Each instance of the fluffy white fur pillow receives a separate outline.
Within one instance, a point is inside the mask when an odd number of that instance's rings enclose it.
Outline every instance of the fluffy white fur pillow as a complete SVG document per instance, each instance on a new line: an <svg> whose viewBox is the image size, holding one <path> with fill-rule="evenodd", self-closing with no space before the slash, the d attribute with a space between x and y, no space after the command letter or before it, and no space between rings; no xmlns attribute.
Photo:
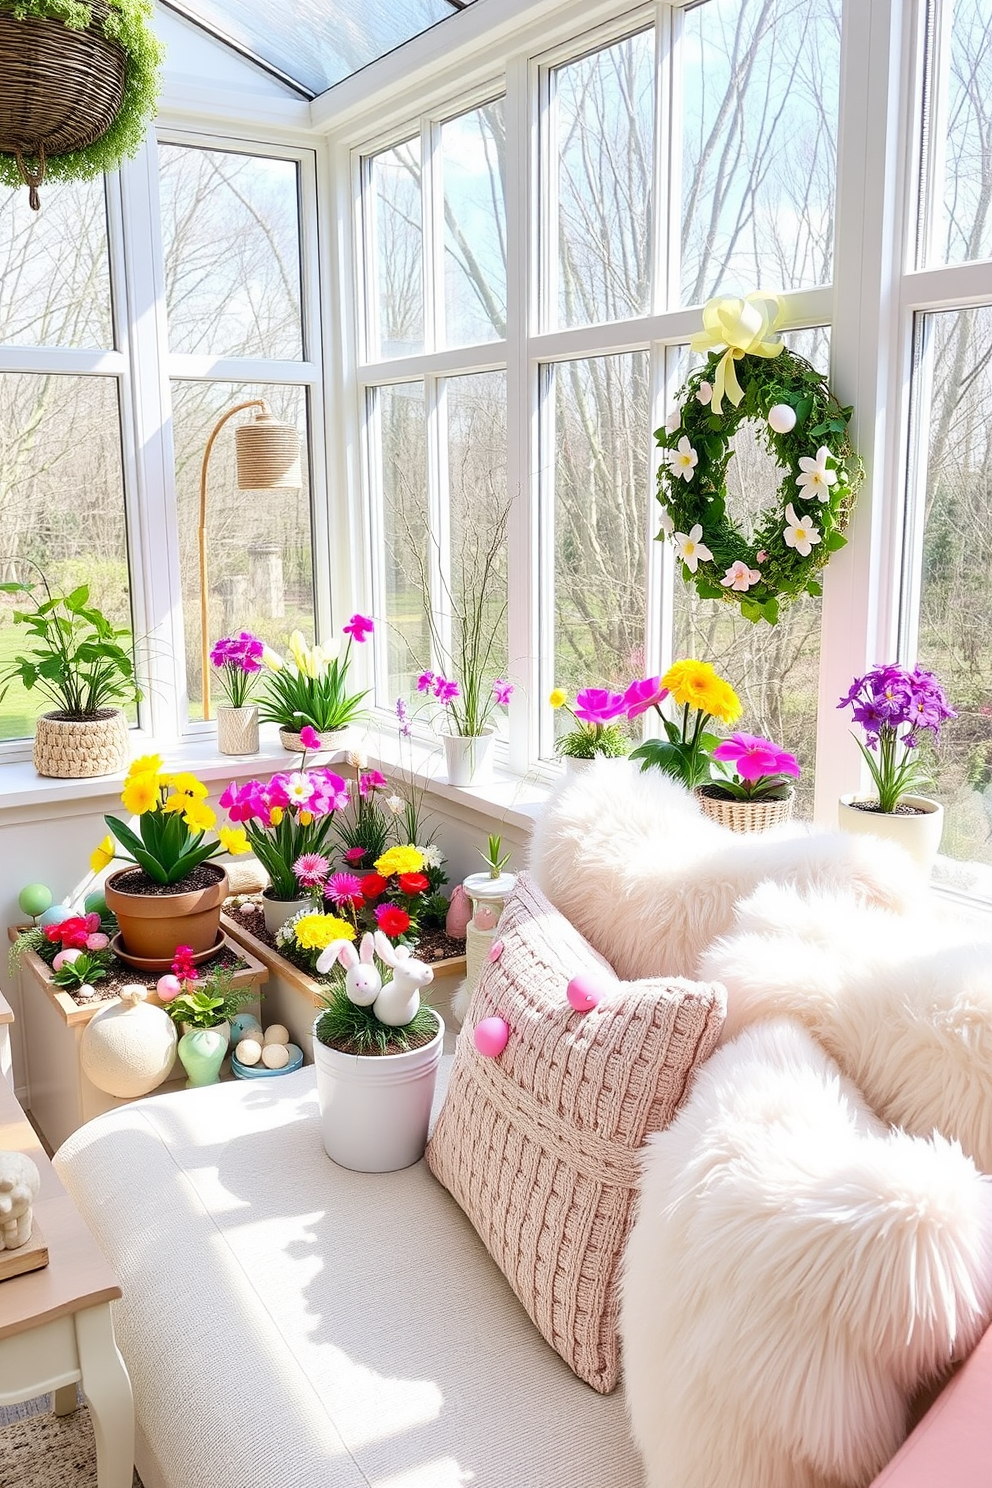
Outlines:
<svg viewBox="0 0 992 1488"><path fill-rule="evenodd" d="M535 825L529 867L540 888L626 980L659 975L693 975L702 949L732 928L734 906L767 879L820 889L852 888L868 901L891 909L908 910L918 902L921 892L918 870L903 850L872 837L820 832L798 826L747 836L735 834L704 817L690 793L655 768L642 773L634 763L604 760L556 790Z"/></svg>
<svg viewBox="0 0 992 1488"><path fill-rule="evenodd" d="M857 1086L876 1115L921 1137L936 1131L957 1140L983 1171L992 1174L992 942L970 926L918 911L911 920L867 906L848 894L810 895L769 882L737 907L738 931L715 943L701 956L697 975L724 983L729 993L724 1043L753 1022L786 1014L800 1020Z"/></svg>
<svg viewBox="0 0 992 1488"><path fill-rule="evenodd" d="M974 1346L992 1311L992 1186L953 1142L915 1138L883 1127L835 1065L801 1027L784 1020L755 1027L715 1054L697 1073L690 1097L672 1126L649 1141L638 1216L626 1252L621 1324L627 1399L650 1488L861 1488L891 1456L905 1434L907 1402L914 1389Z"/></svg>

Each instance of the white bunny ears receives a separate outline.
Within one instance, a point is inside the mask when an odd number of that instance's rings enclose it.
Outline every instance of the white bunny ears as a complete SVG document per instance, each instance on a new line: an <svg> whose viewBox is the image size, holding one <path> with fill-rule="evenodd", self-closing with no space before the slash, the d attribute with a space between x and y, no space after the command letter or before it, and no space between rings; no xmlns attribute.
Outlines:
<svg viewBox="0 0 992 1488"><path fill-rule="evenodd" d="M331 942L322 952L316 963L316 970L321 974L326 974L333 966L336 959L347 969L352 969L362 963L372 964L377 943L373 941L373 935L367 932L363 935L358 952L351 941L340 939Z"/></svg>

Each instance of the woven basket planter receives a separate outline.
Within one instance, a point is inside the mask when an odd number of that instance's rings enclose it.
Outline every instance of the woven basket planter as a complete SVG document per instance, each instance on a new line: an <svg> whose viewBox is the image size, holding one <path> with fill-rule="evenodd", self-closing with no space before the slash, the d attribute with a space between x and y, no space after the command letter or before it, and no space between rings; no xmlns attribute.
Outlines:
<svg viewBox="0 0 992 1488"><path fill-rule="evenodd" d="M74 779L117 773L124 768L129 752L129 728L126 716L121 709L103 709L100 716L88 721L69 721L56 714L46 714L37 719L33 753L34 766L41 776Z"/></svg>
<svg viewBox="0 0 992 1488"><path fill-rule="evenodd" d="M127 62L122 48L104 36L101 25L110 10L105 0L91 0L94 21L84 30L69 29L60 20L31 17L20 20L7 11L0 11L0 151L16 156L22 176L31 189L31 206L38 209L37 189L44 177L46 158L87 147L108 131L123 104Z"/></svg>
<svg viewBox="0 0 992 1488"><path fill-rule="evenodd" d="M697 789L695 794L704 815L736 833L749 833L763 831L789 820L792 816L794 793L782 800L750 801L740 801L723 799L707 794L708 788L704 786Z"/></svg>

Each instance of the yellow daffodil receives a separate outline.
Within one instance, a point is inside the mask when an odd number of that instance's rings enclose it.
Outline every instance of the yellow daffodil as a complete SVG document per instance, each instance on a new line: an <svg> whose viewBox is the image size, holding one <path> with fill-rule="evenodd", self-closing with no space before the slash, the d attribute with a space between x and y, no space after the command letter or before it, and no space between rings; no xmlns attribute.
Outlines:
<svg viewBox="0 0 992 1488"><path fill-rule="evenodd" d="M127 778L122 793L122 801L127 810L137 816L157 809L159 803L158 774L150 773L137 773Z"/></svg>
<svg viewBox="0 0 992 1488"><path fill-rule="evenodd" d="M141 757L133 761L129 767L127 775L128 779L141 775L151 774L157 776L163 769L163 760L159 755L155 754Z"/></svg>
<svg viewBox="0 0 992 1488"><path fill-rule="evenodd" d="M175 791L202 801L209 795L208 788L192 774L188 772L181 772L168 777L168 781Z"/></svg>
<svg viewBox="0 0 992 1488"><path fill-rule="evenodd" d="M549 701L552 708L557 710L564 706L567 701L567 693L564 689L556 688L550 694Z"/></svg>
<svg viewBox="0 0 992 1488"><path fill-rule="evenodd" d="M201 802L189 800L183 819L192 830L199 831L207 831L215 825L217 818L213 809Z"/></svg>
<svg viewBox="0 0 992 1488"><path fill-rule="evenodd" d="M293 930L298 945L305 950L323 950L335 940L339 939L353 941L356 934L354 927L346 921L336 916L315 913L306 915L294 923Z"/></svg>
<svg viewBox="0 0 992 1488"><path fill-rule="evenodd" d="M162 808L164 812L172 814L185 814L189 806L195 802L193 798L180 792L174 791L167 798Z"/></svg>
<svg viewBox="0 0 992 1488"><path fill-rule="evenodd" d="M284 809L275 805L270 811L270 825L276 827L281 823L284 815Z"/></svg>
<svg viewBox="0 0 992 1488"><path fill-rule="evenodd" d="M217 835L226 852L235 856L246 853L250 850L246 834L243 828L232 828L223 826L218 829Z"/></svg>
<svg viewBox="0 0 992 1488"><path fill-rule="evenodd" d="M385 878L393 874L398 874L419 872L424 866L423 854L414 845L400 845L388 849L375 863L375 871Z"/></svg>
<svg viewBox="0 0 992 1488"><path fill-rule="evenodd" d="M115 856L115 850L113 838L108 833L90 856L90 868L95 873L100 872L112 862Z"/></svg>
<svg viewBox="0 0 992 1488"><path fill-rule="evenodd" d="M302 631L296 630L290 636L288 645L294 663L300 674L306 677L313 677L314 673L312 669L311 654L306 646Z"/></svg>

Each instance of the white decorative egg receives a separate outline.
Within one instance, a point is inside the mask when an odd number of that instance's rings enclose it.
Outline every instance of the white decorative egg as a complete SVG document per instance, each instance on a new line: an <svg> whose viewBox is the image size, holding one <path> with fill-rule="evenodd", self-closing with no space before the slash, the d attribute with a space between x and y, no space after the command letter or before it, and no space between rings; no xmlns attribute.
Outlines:
<svg viewBox="0 0 992 1488"><path fill-rule="evenodd" d="M773 431L783 434L789 433L795 426L797 418L794 408L787 404L780 403L772 406L769 410L767 417L767 422Z"/></svg>
<svg viewBox="0 0 992 1488"><path fill-rule="evenodd" d="M263 1052L262 1044L256 1038L246 1037L237 1044L235 1051L235 1057L242 1065L253 1066L259 1063Z"/></svg>
<svg viewBox="0 0 992 1488"><path fill-rule="evenodd" d="M290 1040L289 1030L284 1026L279 1024L274 1024L265 1030L264 1037L264 1043L266 1046L273 1045L287 1045Z"/></svg>
<svg viewBox="0 0 992 1488"><path fill-rule="evenodd" d="M80 1062L87 1077L99 1090L121 1099L131 1099L147 1094L169 1077L176 1057L177 1037L175 1025L164 1011L145 1002L148 993L143 985L136 984L122 988L119 1002L99 1011L84 1028L79 1045Z"/></svg>
<svg viewBox="0 0 992 1488"><path fill-rule="evenodd" d="M289 1057L287 1046L281 1043L268 1043L262 1050L262 1062L268 1069L282 1069L289 1063Z"/></svg>

